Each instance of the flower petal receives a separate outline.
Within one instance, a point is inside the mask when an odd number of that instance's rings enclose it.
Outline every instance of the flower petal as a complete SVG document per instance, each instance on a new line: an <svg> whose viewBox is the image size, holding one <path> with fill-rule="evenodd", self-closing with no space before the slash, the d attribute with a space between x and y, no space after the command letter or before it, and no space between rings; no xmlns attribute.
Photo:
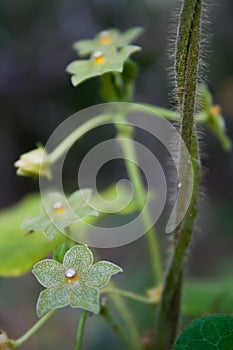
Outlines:
<svg viewBox="0 0 233 350"><path fill-rule="evenodd" d="M65 271L64 266L60 263L54 260L49 259L45 259L37 263L33 268L32 272L40 283L45 287L50 287L50 286L66 282L65 275Z"/></svg>
<svg viewBox="0 0 233 350"><path fill-rule="evenodd" d="M41 292L38 299L36 309L37 307L37 313L38 317L40 317L44 315L51 310L63 307L69 304L69 291L70 289L68 285L64 285L62 284L60 285L53 286L51 287L46 289Z"/></svg>
<svg viewBox="0 0 233 350"><path fill-rule="evenodd" d="M36 231L43 231L49 221L47 217L43 214L40 214L35 216L26 218L23 222L21 226L21 228L22 230L31 231L31 230Z"/></svg>
<svg viewBox="0 0 233 350"><path fill-rule="evenodd" d="M106 261L100 261L90 267L89 271L85 274L84 279L84 283L89 286L99 288L103 288L109 281L112 276L118 273L123 271L120 267L110 262Z"/></svg>
<svg viewBox="0 0 233 350"><path fill-rule="evenodd" d="M69 198L68 201L73 210L79 209L80 207L84 206L88 206L90 198L91 198L92 190L93 189L84 188L86 189L79 190L72 193Z"/></svg>
<svg viewBox="0 0 233 350"><path fill-rule="evenodd" d="M73 247L65 254L63 262L63 264L67 270L69 268L73 268L79 273L85 271L93 264L93 255L89 248L87 246L83 245L77 245Z"/></svg>
<svg viewBox="0 0 233 350"><path fill-rule="evenodd" d="M68 200L70 206L77 216L76 221L84 217L91 216L98 216L98 212L93 209L89 204L89 201L91 197L92 191L91 189L81 189L83 190L76 191L72 193Z"/></svg>
<svg viewBox="0 0 233 350"><path fill-rule="evenodd" d="M91 312L98 314L100 310L99 290L89 287L82 285L78 284L73 288L71 289L70 296L70 305L73 307L78 307Z"/></svg>
<svg viewBox="0 0 233 350"><path fill-rule="evenodd" d="M60 232L58 228L54 224L50 222L45 228L43 231L43 232L47 237L50 241L51 240Z"/></svg>

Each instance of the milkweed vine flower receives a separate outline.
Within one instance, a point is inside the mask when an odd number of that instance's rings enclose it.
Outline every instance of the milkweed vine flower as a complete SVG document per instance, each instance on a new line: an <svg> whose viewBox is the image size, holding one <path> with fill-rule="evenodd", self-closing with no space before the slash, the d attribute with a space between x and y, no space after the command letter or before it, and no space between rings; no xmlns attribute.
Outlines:
<svg viewBox="0 0 233 350"><path fill-rule="evenodd" d="M126 46L133 42L142 32L142 28L138 27L135 27L128 30L123 33L115 29L108 29L96 35L94 39L86 40L80 40L74 43L73 46L74 49L81 57L93 54L94 52L101 51L105 51L111 47L117 48L121 48Z"/></svg>
<svg viewBox="0 0 233 350"><path fill-rule="evenodd" d="M32 271L37 279L46 289L40 293L37 303L37 315L40 317L44 315L51 310L64 307L68 305L74 308L80 308L93 313L98 314L100 310L100 289L106 286L112 276L123 271L120 267L108 261L100 261L94 264L93 263L93 255L90 249L85 245L76 245L67 251L64 257L62 264L57 261L50 259L46 259L39 262L35 265Z"/></svg>
<svg viewBox="0 0 233 350"><path fill-rule="evenodd" d="M44 233L51 241L56 234L62 231L71 225L71 224L89 216L98 216L98 212L91 207L88 203L92 193L91 189L81 189L83 190L76 191L69 196L68 199L62 194L58 192L50 192L44 197L44 201L46 201L46 210L42 202L40 206L41 213L38 215L32 217L26 218L22 224L21 229L29 231L40 231Z"/></svg>
<svg viewBox="0 0 233 350"><path fill-rule="evenodd" d="M14 166L19 169L17 169L17 175L24 176L46 176L47 178L51 178L50 164L49 162L48 155L44 148L40 146L40 147L29 152L22 154L19 159L14 164Z"/></svg>
<svg viewBox="0 0 233 350"><path fill-rule="evenodd" d="M72 75L71 80L73 85L76 86L82 82L93 77L99 76L109 72L122 72L123 70L124 63L132 53L139 51L141 47L133 45L130 45L123 48L117 52L116 48L112 47L107 50L101 50L95 51L89 59L81 60L76 60L72 62L67 66L66 71Z"/></svg>

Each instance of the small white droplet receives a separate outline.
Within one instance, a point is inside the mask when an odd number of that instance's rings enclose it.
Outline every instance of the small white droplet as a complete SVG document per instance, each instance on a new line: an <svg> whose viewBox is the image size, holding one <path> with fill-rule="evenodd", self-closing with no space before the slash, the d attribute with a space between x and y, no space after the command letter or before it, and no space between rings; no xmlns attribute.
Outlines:
<svg viewBox="0 0 233 350"><path fill-rule="evenodd" d="M110 33L107 31L103 31L100 33L100 37L103 37L110 36Z"/></svg>
<svg viewBox="0 0 233 350"><path fill-rule="evenodd" d="M93 56L93 57L98 59L99 58L103 57L103 53L100 51L98 51L94 53Z"/></svg>
<svg viewBox="0 0 233 350"><path fill-rule="evenodd" d="M75 277L75 276L77 273L75 269L71 268L70 268L66 270L65 274L66 278L69 278L67 279L71 278Z"/></svg>
<svg viewBox="0 0 233 350"><path fill-rule="evenodd" d="M53 208L54 210L61 209L63 207L63 203L61 201L57 201L59 202L54 203Z"/></svg>
<svg viewBox="0 0 233 350"><path fill-rule="evenodd" d="M178 188L181 188L182 187L182 183L180 181L177 185Z"/></svg>

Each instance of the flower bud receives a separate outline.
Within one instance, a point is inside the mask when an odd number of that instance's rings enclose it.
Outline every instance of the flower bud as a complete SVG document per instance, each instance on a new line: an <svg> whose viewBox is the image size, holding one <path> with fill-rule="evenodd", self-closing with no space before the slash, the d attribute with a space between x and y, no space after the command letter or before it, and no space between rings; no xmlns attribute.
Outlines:
<svg viewBox="0 0 233 350"><path fill-rule="evenodd" d="M51 174L49 164L48 155L43 147L39 147L38 148L24 154L19 157L21 158L14 163L14 164L17 169L17 175L24 176L46 176L47 178L51 178Z"/></svg>
<svg viewBox="0 0 233 350"><path fill-rule="evenodd" d="M11 343L6 333L0 330L0 350L8 350L12 349Z"/></svg>

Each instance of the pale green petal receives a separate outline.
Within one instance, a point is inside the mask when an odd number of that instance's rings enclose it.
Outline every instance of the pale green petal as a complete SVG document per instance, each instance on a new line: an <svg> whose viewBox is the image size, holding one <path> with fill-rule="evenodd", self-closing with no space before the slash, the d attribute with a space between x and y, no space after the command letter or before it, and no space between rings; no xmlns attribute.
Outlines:
<svg viewBox="0 0 233 350"><path fill-rule="evenodd" d="M91 196L92 190L90 189L81 189L83 190L76 191L70 196L68 201L70 206L77 216L77 220L81 219L88 216L98 216L98 212L91 207L89 205L89 201Z"/></svg>
<svg viewBox="0 0 233 350"><path fill-rule="evenodd" d="M60 263L54 260L48 259L46 259L41 261L34 265L32 272L40 283L45 287L50 287L50 286L66 282L65 275L65 270L64 266Z"/></svg>
<svg viewBox="0 0 233 350"><path fill-rule="evenodd" d="M142 49L138 46L133 45L129 45L129 46L124 47L119 51L118 55L118 59L122 61L123 62L132 54L136 52L141 50Z"/></svg>
<svg viewBox="0 0 233 350"><path fill-rule="evenodd" d="M49 240L52 240L56 235L56 234L60 232L58 228L52 223L49 223L43 231L45 235L46 235Z"/></svg>
<svg viewBox="0 0 233 350"><path fill-rule="evenodd" d="M79 208L84 206L84 207L89 205L89 201L91 197L92 193L92 190L90 189L81 189L83 190L79 190L72 193L69 198L68 201L73 210L79 209Z"/></svg>
<svg viewBox="0 0 233 350"><path fill-rule="evenodd" d="M81 220L83 218L90 216L97 216L99 215L98 212L91 207L87 207L89 206L85 207L82 207L76 210L75 209L75 213L77 216L75 221Z"/></svg>
<svg viewBox="0 0 233 350"><path fill-rule="evenodd" d="M78 284L73 288L71 289L70 296L70 305L73 307L78 307L91 312L98 314L100 310L99 290L82 285Z"/></svg>
<svg viewBox="0 0 233 350"><path fill-rule="evenodd" d="M130 45L132 46L127 46L118 51L113 47L111 47L107 50L102 50L104 59L104 62L97 64L92 56L89 60L77 60L68 65L66 71L72 75L71 79L74 86L78 85L82 82L93 77L99 76L109 72L122 72L124 63L129 56L133 53L140 50L140 47Z"/></svg>
<svg viewBox="0 0 233 350"><path fill-rule="evenodd" d="M21 226L22 231L23 230L30 231L43 231L49 221L47 217L43 214L39 214L39 215L31 217L26 218L23 222Z"/></svg>
<svg viewBox="0 0 233 350"><path fill-rule="evenodd" d="M82 40L75 42L73 45L74 50L78 51L80 56L84 56L89 55L92 51L93 53L93 40Z"/></svg>
<svg viewBox="0 0 233 350"><path fill-rule="evenodd" d="M89 271L87 272L83 278L85 284L89 286L99 288L103 288L109 281L112 276L118 273L123 271L120 267L110 262L106 261L100 261L90 267Z"/></svg>
<svg viewBox="0 0 233 350"><path fill-rule="evenodd" d="M61 308L69 304L69 295L70 287L67 285L61 285L54 286L46 289L41 292L38 299L36 308L38 317L40 317L44 315L51 310L58 308Z"/></svg>
<svg viewBox="0 0 233 350"><path fill-rule="evenodd" d="M135 27L128 30L120 36L122 37L120 38L119 39L118 46L121 47L122 47L129 44L134 41L139 37L142 32L142 28L138 27Z"/></svg>
<svg viewBox="0 0 233 350"><path fill-rule="evenodd" d="M85 271L93 264L93 255L89 248L87 246L83 245L77 245L73 247L65 254L63 262L63 264L67 270L69 268L73 268L79 273Z"/></svg>
<svg viewBox="0 0 233 350"><path fill-rule="evenodd" d="M108 29L103 31L107 33L108 33L112 40L109 44L103 44L101 41L101 36L102 32L96 35L94 39L90 40L81 40L74 43L73 47L75 51L77 51L80 56L86 56L97 51L103 51L113 47L117 48L121 48L129 44L135 40L136 40L139 35L141 34L142 30L142 28L136 27L130 29L123 33L115 29Z"/></svg>

